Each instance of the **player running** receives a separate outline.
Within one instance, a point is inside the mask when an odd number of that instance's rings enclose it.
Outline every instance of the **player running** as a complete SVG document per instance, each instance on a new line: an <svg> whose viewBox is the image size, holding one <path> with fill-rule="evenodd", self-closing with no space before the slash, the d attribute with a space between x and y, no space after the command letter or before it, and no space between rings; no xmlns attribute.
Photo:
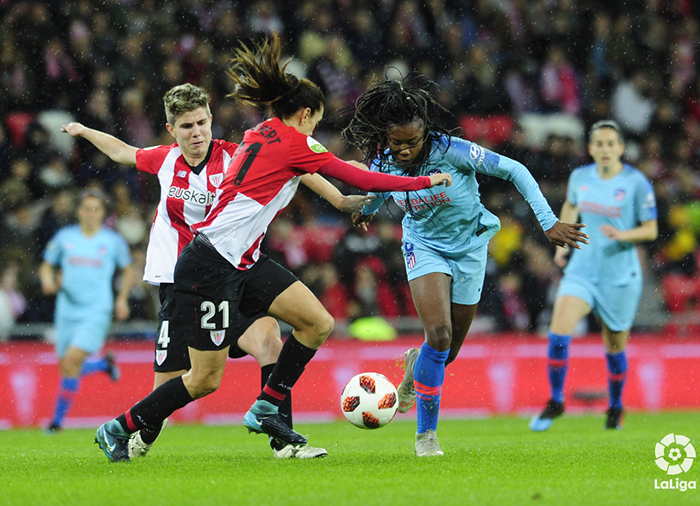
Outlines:
<svg viewBox="0 0 700 506"><path fill-rule="evenodd" d="M420 457L443 455L436 434L441 393L445 375L445 366L456 358L474 317L484 281L488 242L500 228L500 221L480 203L476 173L495 176L512 182L532 208L549 241L560 246L568 245L579 249L577 242L586 242L587 236L579 231L583 225L564 223L557 220L532 176L522 164L488 150L472 142L453 136L435 120L439 115L440 107L429 91L432 82L420 75L401 81L386 80L367 90L356 100L354 117L343 133L346 139L362 150L373 171L405 175L450 174L454 183L449 187L385 193L352 218L356 226L368 222L384 201L390 198L404 210L402 248L412 297L425 332L425 341L421 349L409 349L405 354L405 375L398 389L400 412L407 412L418 400L415 454Z"/></svg>
<svg viewBox="0 0 700 506"><path fill-rule="evenodd" d="M635 243L656 240L658 234L656 201L651 184L642 172L620 161L625 147L621 131L616 122L606 120L595 123L590 130L588 150L595 163L575 169L570 176L566 198L559 217L563 220L575 221L580 217L588 224L591 231L590 246L574 253L567 259L569 250L557 247L554 260L557 265L565 268L555 301L549 333L548 362L547 366L551 397L542 413L532 419L528 427L534 431L544 431L550 428L554 419L564 413L564 399L563 390L567 368L569 344L576 325L593 310L602 320L602 337L605 345L608 374L609 403L605 425L606 429L620 429L623 410L622 393L628 368L625 350L642 292L642 271Z"/></svg>
<svg viewBox="0 0 700 506"><path fill-rule="evenodd" d="M333 328L334 320L312 293L288 270L261 254L260 244L271 221L291 201L302 175L320 173L365 190L418 189L449 182L449 175L408 178L365 172L355 164L341 161L310 136L324 113L324 97L318 85L285 72L279 61L281 46L279 38L256 45L254 52L244 45L235 52L228 74L236 84L230 97L245 103L269 106L273 116L247 132L234 155L213 208L204 221L192 227L197 235L183 250L176 264L174 275L176 308L171 324L186 333L192 368L183 376L171 379L119 417L99 426L95 439L111 461L126 460L129 435L146 427L157 427L174 411L216 390L221 381L229 348L232 344L231 317L239 311L246 315L267 313L288 323L294 330L284 343L276 364L261 394L244 418L244 425L251 431L267 434L296 448L306 445L307 439L286 425L279 416L279 407L286 398L307 364Z"/></svg>
<svg viewBox="0 0 700 506"><path fill-rule="evenodd" d="M172 87L164 96L166 127L175 140L174 144L141 149L131 146L108 134L74 123L65 124L61 129L72 136L85 138L117 163L135 166L140 171L156 175L160 184L160 199L148 242L144 281L159 287L160 302L158 335L155 347L154 388L191 369L185 334L176 326L171 325L175 308L173 274L178 255L194 236L189 226L203 220L221 190L226 171L238 144L211 138L212 116L206 91L189 83ZM249 354L257 360L261 367L262 385L267 381L282 346L279 327L275 319L261 313L247 317L240 314L232 319L230 357L237 358ZM320 175L304 175L301 180L339 209L349 212L359 209L366 196L344 196ZM143 456L149 451L161 431L160 425L138 431L129 443L129 456L133 458ZM326 449L307 446L298 451L272 440L275 458L311 458L327 455ZM282 419L292 428L292 405L289 397L280 408Z"/></svg>
<svg viewBox="0 0 700 506"><path fill-rule="evenodd" d="M119 377L119 371L111 355L100 357L89 357L101 350L108 336L113 312L118 321L129 318L128 296L132 285L133 276L132 261L128 246L123 237L116 232L103 226L106 213L106 197L98 190L87 190L80 197L77 212L79 223L62 228L48 243L44 253L44 260L39 269L39 276L43 293L50 295L57 294L55 313L56 342L55 346L59 361L61 379L54 414L47 432L54 433L59 431L78 391L81 378L99 372L107 373L115 382ZM113 290L114 274L118 268L122 271L120 290L115 300Z"/></svg>

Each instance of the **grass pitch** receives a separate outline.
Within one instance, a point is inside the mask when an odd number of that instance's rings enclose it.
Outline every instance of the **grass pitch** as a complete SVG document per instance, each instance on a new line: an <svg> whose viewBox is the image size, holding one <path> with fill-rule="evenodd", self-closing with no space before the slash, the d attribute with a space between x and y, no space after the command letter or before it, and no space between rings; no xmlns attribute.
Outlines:
<svg viewBox="0 0 700 506"><path fill-rule="evenodd" d="M299 425L297 429L310 436L310 444L327 447L330 455L326 459L275 461L264 436L249 435L242 426L169 426L147 458L128 463L111 464L93 442L93 430L67 430L50 437L37 430L0 431L0 504L5 505L223 505L421 505L611 505L700 504L699 490L657 490L654 484L671 479L700 482L700 462L678 477L669 476L655 465L654 447L668 433L686 435L700 452L700 413L628 414L623 431L603 431L603 415L560 418L546 433L533 433L527 429L527 419L513 417L441 421L438 433L445 457L418 460L413 454L414 422L396 421L379 431L362 431L345 422Z"/></svg>

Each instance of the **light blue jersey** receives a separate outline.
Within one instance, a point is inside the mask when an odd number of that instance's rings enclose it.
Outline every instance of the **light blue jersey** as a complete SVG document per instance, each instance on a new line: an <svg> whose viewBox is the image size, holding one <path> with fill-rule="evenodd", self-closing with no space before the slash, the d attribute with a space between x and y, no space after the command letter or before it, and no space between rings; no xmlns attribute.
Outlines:
<svg viewBox="0 0 700 506"><path fill-rule="evenodd" d="M56 321L67 320L75 320L110 317L113 309L114 299L112 283L115 270L129 265L131 261L128 245L121 235L112 230L102 227L98 233L90 237L85 236L77 224L61 229L49 242L44 253L44 260L53 266L62 269L62 286L57 296L56 309Z"/></svg>
<svg viewBox="0 0 700 506"><path fill-rule="evenodd" d="M566 276L582 277L592 283L613 286L622 286L641 281L642 274L639 260L635 245L607 238L600 230L601 226L607 224L619 230L627 230L637 227L642 222L657 219L656 201L651 183L640 171L628 165L624 165L622 171L611 179L604 179L599 176L595 163L574 170L570 176L567 193L567 200L579 209L581 221L586 224L586 231L590 237L590 243L579 250L573 250L572 256L564 271Z"/></svg>
<svg viewBox="0 0 700 506"><path fill-rule="evenodd" d="M429 159L421 166L420 175L429 175L437 173L449 173L453 179L450 187L441 186L410 192L394 192L382 194L363 210L363 214L372 214L377 211L383 202L391 197L406 213L403 220L404 241L423 244L447 255L460 254L474 250L486 244L500 229L500 220L481 204L476 173L497 177L512 182L530 205L544 230L548 230L556 223L557 219L541 192L537 183L526 168L518 162L497 154L469 141L455 137L441 136L432 143ZM391 159L383 169L391 174L404 175L404 169L392 163ZM372 165L371 170L378 170L377 160Z"/></svg>

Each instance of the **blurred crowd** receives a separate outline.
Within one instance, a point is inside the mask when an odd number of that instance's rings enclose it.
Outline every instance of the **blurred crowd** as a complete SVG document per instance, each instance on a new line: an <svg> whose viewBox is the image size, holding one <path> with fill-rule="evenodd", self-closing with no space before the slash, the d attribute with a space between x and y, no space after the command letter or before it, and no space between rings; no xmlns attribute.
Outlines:
<svg viewBox="0 0 700 506"><path fill-rule="evenodd" d="M76 190L91 186L103 188L112 197L109 224L124 235L131 246L136 265L143 267L149 227L159 194L157 179L115 164L88 143L60 133L60 125L73 119L142 147L173 142L166 130L161 96L174 85L189 81L211 92L214 137L238 141L245 129L257 123L265 112L226 101L229 84L226 74L229 55L238 44L278 34L291 61L287 69L316 81L327 94L326 117L314 135L332 151L349 160L360 156L340 139L343 118L330 114L352 105L357 95L375 80L419 70L439 82L438 98L450 113L439 119L450 127L462 127L471 140L524 163L539 182L555 213L559 211L571 169L588 162L585 131L596 120L614 118L624 127L627 144L626 161L640 168L653 182L659 204L660 239L642 250L648 281L661 287L663 279L681 279L689 296L678 302L683 310L697 303L697 243L700 232L700 71L700 3L690 0L357 0L171 0L96 0L56 1L0 0L0 237L0 336L8 334L13 322L50 322L54 302L41 295L36 273L45 244L60 227L73 222ZM265 246L267 253L289 266L310 286L337 318L352 320L364 316L415 316L407 287L400 250L399 209L386 206L367 235L350 227L348 219L301 187L289 208L271 227ZM551 261L552 251L526 203L510 183L484 177L480 181L483 203L502 219L502 231L492 240L488 275L479 314L491 317L496 330L514 329L536 331L545 326L559 274ZM155 319L157 293L142 283L132 292L132 319ZM572 128L546 128L548 117Z"/></svg>

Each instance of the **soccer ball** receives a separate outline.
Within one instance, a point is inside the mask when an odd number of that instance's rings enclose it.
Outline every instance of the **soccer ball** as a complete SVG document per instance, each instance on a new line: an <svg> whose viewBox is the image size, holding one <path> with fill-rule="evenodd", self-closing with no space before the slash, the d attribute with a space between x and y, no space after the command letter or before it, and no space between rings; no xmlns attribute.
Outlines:
<svg viewBox="0 0 700 506"><path fill-rule="evenodd" d="M341 408L346 418L354 425L363 429L376 429L387 425L395 416L398 405L397 391L393 384L382 374L371 372L366 372L354 376L346 385L341 396Z"/></svg>

